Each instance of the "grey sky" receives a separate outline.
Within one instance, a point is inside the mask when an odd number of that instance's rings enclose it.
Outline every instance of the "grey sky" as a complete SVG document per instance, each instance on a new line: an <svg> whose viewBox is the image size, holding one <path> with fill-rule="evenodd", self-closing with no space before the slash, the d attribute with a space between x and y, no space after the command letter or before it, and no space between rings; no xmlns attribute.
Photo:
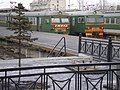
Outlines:
<svg viewBox="0 0 120 90"><path fill-rule="evenodd" d="M12 2L16 2L19 3L19 2L23 3L24 7L27 7L25 8L29 9L29 2L30 4L33 0L0 0L0 8L8 8L12 6L10 3L12 1ZM88 5L89 4L94 4L99 3L99 0L84 0L84 3ZM120 5L120 0L106 0L107 2L113 5L118 4ZM78 6L77 4L77 0L70 0L71 1L71 7L75 7L74 8ZM68 3L69 0L68 0L67 1L67 5Z"/></svg>

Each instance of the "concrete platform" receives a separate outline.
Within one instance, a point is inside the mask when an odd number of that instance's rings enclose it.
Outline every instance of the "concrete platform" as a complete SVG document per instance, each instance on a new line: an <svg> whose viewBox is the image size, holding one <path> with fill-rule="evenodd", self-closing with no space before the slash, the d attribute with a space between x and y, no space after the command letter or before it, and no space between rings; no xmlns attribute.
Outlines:
<svg viewBox="0 0 120 90"><path fill-rule="evenodd" d="M84 61L85 62L89 62L93 60L93 58L92 57L87 55L81 54L80 56L76 56L64 57L56 57L42 58L31 58L21 59L21 67L25 67L32 66L30 67L35 66L45 66L56 65L60 65L75 64L79 64L83 62ZM10 60L1 60L0 63L0 69L7 68L14 68L18 67L18 64L19 60L17 59L14 59Z"/></svg>
<svg viewBox="0 0 120 90"><path fill-rule="evenodd" d="M53 48L58 42L62 37L65 37L66 41L67 54L72 55L77 55L78 53L77 54L78 50L78 36L73 36L60 34L48 33L43 32L33 31L33 33L31 33L31 38L37 38L39 39L33 42L31 42L29 43L33 45L33 47L37 48L41 48L41 49L49 51L53 49ZM0 27L0 33L1 31L0 36L2 38L3 38L7 36L14 35L13 32L14 31L7 30L6 27ZM58 47L60 47L64 44L63 43L62 41Z"/></svg>

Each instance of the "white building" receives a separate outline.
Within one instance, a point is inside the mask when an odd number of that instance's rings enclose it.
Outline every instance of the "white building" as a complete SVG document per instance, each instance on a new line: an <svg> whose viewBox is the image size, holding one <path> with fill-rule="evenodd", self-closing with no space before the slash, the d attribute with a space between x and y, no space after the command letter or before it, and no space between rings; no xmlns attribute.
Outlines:
<svg viewBox="0 0 120 90"><path fill-rule="evenodd" d="M33 10L65 10L66 8L66 0L33 0L32 4L31 2L30 5L30 9Z"/></svg>

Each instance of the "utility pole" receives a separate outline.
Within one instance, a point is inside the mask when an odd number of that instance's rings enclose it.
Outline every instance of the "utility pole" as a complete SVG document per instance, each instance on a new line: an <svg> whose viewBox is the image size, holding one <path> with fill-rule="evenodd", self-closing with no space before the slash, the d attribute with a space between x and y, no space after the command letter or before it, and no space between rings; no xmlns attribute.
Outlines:
<svg viewBox="0 0 120 90"><path fill-rule="evenodd" d="M57 0L57 12L59 9L59 0Z"/></svg>
<svg viewBox="0 0 120 90"><path fill-rule="evenodd" d="M103 8L102 1L100 0L99 3L99 7L101 11Z"/></svg>
<svg viewBox="0 0 120 90"><path fill-rule="evenodd" d="M78 2L79 7L78 5L80 11L81 7L81 2L80 1L82 0L77 0Z"/></svg>
<svg viewBox="0 0 120 90"><path fill-rule="evenodd" d="M70 11L70 0L69 1L69 4L68 7Z"/></svg>
<svg viewBox="0 0 120 90"><path fill-rule="evenodd" d="M103 10L105 10L105 0L103 0Z"/></svg>

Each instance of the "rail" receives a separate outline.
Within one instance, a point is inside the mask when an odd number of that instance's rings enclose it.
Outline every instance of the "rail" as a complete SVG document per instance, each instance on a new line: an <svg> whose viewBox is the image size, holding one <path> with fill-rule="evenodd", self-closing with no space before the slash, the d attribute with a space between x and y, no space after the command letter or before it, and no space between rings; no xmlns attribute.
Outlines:
<svg viewBox="0 0 120 90"><path fill-rule="evenodd" d="M91 55L95 57L96 59L108 61L109 62L118 60L119 62L120 58L120 42L118 41L112 41L112 40L110 37L109 40L101 39L95 39L91 38L81 37L81 33L79 36L79 48L78 52L81 53L83 53Z"/></svg>
<svg viewBox="0 0 120 90"><path fill-rule="evenodd" d="M119 72L120 74L120 69L117 68L117 66L120 66L120 63L106 62L102 63L91 63L71 65L58 65L44 66L26 67L16 68L0 69L0 90L103 90L103 88L106 88L106 90L120 90L120 79ZM109 81L109 72L111 72L112 77ZM21 80L18 84L18 81L17 81L19 77L22 77L21 78ZM21 70L21 75L19 76L19 70ZM83 69L83 67L87 67L87 69ZM66 69L68 68L72 68L72 70Z"/></svg>
<svg viewBox="0 0 120 90"><path fill-rule="evenodd" d="M61 46L61 48L59 48L59 50L57 50L58 52L54 56L58 57L59 56L61 55L61 56L66 56L66 40L65 37L62 37L54 47L48 55L47 57L48 57L53 54L54 51L56 50L56 47L58 49L57 47L63 41L63 46ZM64 49L64 53L62 53L62 51ZM61 54L62 54L62 55Z"/></svg>

